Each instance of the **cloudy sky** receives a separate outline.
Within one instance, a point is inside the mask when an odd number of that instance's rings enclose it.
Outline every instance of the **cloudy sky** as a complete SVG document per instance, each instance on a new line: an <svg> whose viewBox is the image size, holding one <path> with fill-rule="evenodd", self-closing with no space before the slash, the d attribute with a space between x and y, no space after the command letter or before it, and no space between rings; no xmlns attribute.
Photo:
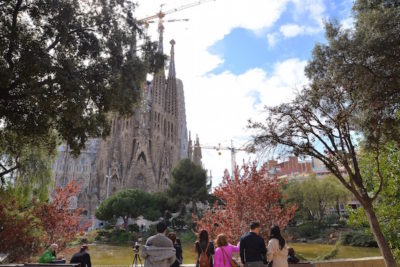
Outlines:
<svg viewBox="0 0 400 267"><path fill-rule="evenodd" d="M168 54L170 49L169 40L175 39L176 74L184 83L188 129L192 132L192 137L198 134L202 145L215 146L220 143L224 146L229 146L232 139L237 147L243 146L249 138L250 132L246 130L247 120L251 118L263 118L262 108L266 105L275 105L291 99L296 91L300 89L307 81L304 75L304 68L310 58L315 43L324 41L323 21L336 18L345 27L352 27L351 8L353 1L348 0L217 0L206 2L200 5L168 15L165 19L189 19L189 21L165 23L164 51ZM212 170L213 186L218 185L225 169L231 170L230 151L223 151L221 156L214 150L203 149L203 164L206 169ZM163 11L198 1L182 0L139 0L136 15L140 19L158 12L162 3ZM257 156L237 153L237 163L257 158ZM150 24L149 34L157 41L157 24Z"/></svg>

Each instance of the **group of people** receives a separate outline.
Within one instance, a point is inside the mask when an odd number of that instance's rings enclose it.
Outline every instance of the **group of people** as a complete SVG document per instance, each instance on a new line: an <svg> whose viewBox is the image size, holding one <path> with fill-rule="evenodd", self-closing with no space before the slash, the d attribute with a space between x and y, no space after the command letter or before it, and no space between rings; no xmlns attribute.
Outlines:
<svg viewBox="0 0 400 267"><path fill-rule="evenodd" d="M239 252L241 262L246 267L263 267L267 264L272 267L287 267L289 263L298 263L299 259L294 254L294 250L288 247L286 241L282 236L278 226L272 226L270 234L270 238L267 247L263 238L259 235L260 227L260 222L253 222L250 226L250 231L241 237L239 244L235 245L229 244L226 234L219 234L213 243L209 238L209 233L205 230L201 230L198 236L198 240L195 244L195 249L197 253L196 267L234 267L239 266L232 257L233 253ZM182 262L182 247L175 233L170 233L166 236L167 225L163 222L157 223L157 234L149 238L142 250L142 256L145 261L145 267L178 267Z"/></svg>
<svg viewBox="0 0 400 267"><path fill-rule="evenodd" d="M53 244L49 246L49 247L41 256L38 261L40 263L46 263L65 264L66 260L61 256L57 257L56 253L57 253L58 246L57 244ZM80 263L80 267L91 267L91 260L90 255L88 252L88 245L86 244L82 244L80 251L74 254L73 255L70 260L70 263Z"/></svg>
<svg viewBox="0 0 400 267"><path fill-rule="evenodd" d="M195 249L197 253L196 267L238 267L239 265L233 258L233 253L239 253L241 262L246 267L264 267L266 263L270 267L288 267L288 263L298 263L299 259L294 254L294 250L288 247L286 241L282 236L278 226L272 226L267 247L263 238L259 235L260 227L260 222L253 222L250 226L250 231L242 236L239 243L236 245L229 244L226 234L219 234L213 243L209 238L209 233L205 230L201 230L195 245ZM158 233L147 239L146 243L142 248L142 256L144 259L144 267L179 267L183 260L181 243L175 232L171 232L166 236L167 224L161 220L156 227ZM87 244L82 244L80 251L72 256L70 263L80 263L80 267L91 267L91 262ZM43 254L39 259L39 263L65 263L66 261L56 256L57 244L52 244Z"/></svg>

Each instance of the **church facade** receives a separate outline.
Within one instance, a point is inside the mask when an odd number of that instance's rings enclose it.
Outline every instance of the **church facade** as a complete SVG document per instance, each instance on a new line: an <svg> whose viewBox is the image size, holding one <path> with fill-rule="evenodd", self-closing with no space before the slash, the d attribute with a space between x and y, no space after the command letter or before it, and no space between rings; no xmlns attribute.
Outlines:
<svg viewBox="0 0 400 267"><path fill-rule="evenodd" d="M92 215L98 204L112 194L124 189L136 188L149 192L162 191L166 189L171 179L170 174L172 169L178 161L184 158L190 158L201 166L201 150L198 139L194 145L188 140L183 83L176 77L175 66L175 40L170 41L171 46L169 67L167 76L164 69L155 74L151 82L147 82L142 91L141 102L134 108L132 117L120 117L115 114L111 114L111 135L105 139L92 139L87 142L86 147L77 158L71 156L66 145L59 146L58 157L52 167L55 180L55 187L65 186L72 179L77 180L82 186L82 190L77 200L77 206L84 208L88 215ZM162 53L162 44L160 48Z"/></svg>

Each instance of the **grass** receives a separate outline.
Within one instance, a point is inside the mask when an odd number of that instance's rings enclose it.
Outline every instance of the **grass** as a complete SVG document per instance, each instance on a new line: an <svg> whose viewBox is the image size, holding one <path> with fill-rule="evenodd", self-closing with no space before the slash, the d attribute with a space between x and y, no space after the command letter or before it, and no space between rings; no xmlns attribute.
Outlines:
<svg viewBox="0 0 400 267"><path fill-rule="evenodd" d="M132 246L124 245L95 244L89 246L89 251L91 255L92 265L128 265L132 264L134 253L131 247ZM315 244L307 243L291 243L290 245L295 249L296 253L308 260L314 260L321 256L329 254L333 250L334 245ZM357 258L375 256L380 255L379 250L375 248L369 248L345 246L339 246L337 253L335 258ZM190 264L195 262L196 256L192 239L186 240L183 243L183 256L185 264ZM64 255L68 262L74 252L80 250L76 246L75 249L70 250Z"/></svg>

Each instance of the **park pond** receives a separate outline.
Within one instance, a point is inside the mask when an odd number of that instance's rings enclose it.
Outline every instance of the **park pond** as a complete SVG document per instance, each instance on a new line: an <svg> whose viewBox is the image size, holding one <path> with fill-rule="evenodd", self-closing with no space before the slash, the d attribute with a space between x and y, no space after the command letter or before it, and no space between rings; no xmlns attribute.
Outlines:
<svg viewBox="0 0 400 267"><path fill-rule="evenodd" d="M94 265L131 265L133 260L134 254L132 247L125 245L94 244L88 246L88 247L89 249L93 266ZM291 243L290 246L294 248L297 254L308 260L313 260L328 253L333 249L333 245L302 243ZM340 246L338 253L335 258L358 258L376 256L380 255L378 248L370 248L346 246ZM183 248L184 263L189 264L194 263L195 259L194 247L190 244L185 244ZM71 257L70 252L65 255L68 260Z"/></svg>

